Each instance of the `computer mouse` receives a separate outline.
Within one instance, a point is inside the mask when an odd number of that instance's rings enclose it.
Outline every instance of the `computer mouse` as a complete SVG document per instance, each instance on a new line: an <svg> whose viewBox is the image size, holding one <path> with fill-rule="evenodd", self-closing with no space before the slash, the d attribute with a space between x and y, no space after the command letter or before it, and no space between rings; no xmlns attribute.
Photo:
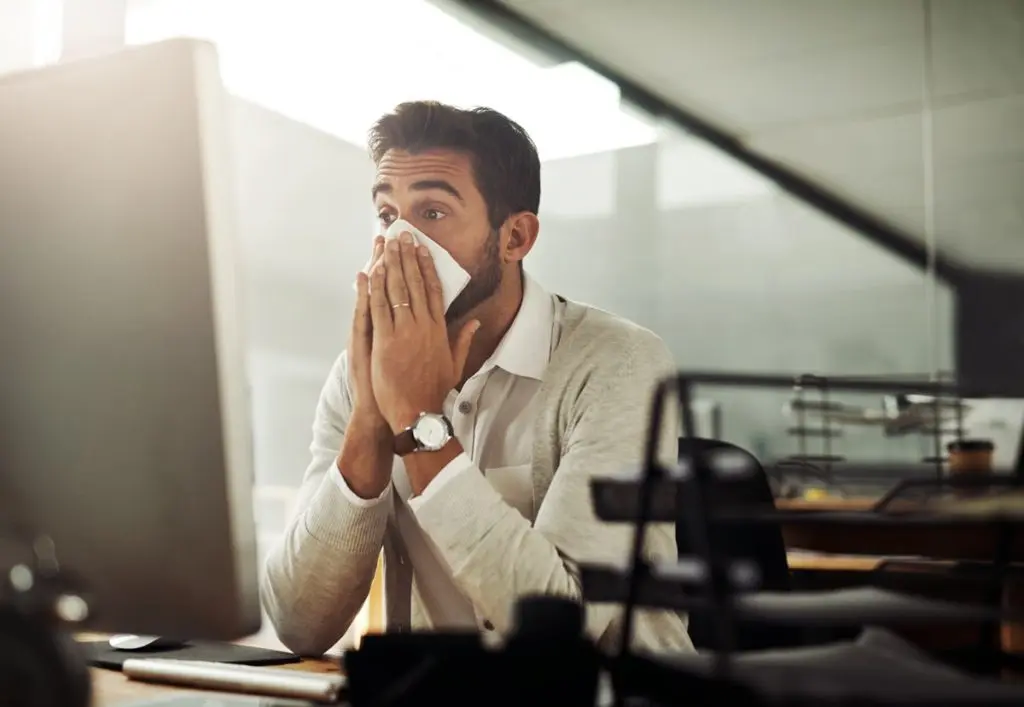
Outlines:
<svg viewBox="0 0 1024 707"><path fill-rule="evenodd" d="M117 650L130 651L153 650L167 650L182 647L185 642L164 637L127 634L119 634L111 637L108 642L111 647Z"/></svg>

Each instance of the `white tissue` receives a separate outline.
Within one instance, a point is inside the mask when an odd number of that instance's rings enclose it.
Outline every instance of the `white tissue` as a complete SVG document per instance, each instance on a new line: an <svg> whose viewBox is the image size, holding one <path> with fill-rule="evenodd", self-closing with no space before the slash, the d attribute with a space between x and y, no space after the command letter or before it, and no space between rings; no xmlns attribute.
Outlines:
<svg viewBox="0 0 1024 707"><path fill-rule="evenodd" d="M386 240L397 238L404 232L408 232L412 234L415 241L427 247L432 257L442 288L445 313L449 309L450 305L469 283L471 277L469 273L462 268L446 250L421 231L407 221L400 219L393 222L383 235ZM368 274L372 262L372 258L364 268L364 272Z"/></svg>

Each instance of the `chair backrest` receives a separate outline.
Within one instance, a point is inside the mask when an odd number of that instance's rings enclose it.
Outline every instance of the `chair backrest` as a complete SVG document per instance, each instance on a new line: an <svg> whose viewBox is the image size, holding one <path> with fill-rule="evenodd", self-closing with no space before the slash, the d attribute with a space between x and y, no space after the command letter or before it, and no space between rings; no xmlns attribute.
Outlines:
<svg viewBox="0 0 1024 707"><path fill-rule="evenodd" d="M767 591L790 591L791 583L785 546L780 526L761 523L730 523L710 528L717 548L731 559L752 561L758 566L761 577L760 588ZM712 507L708 511L721 510L738 504L746 508L774 508L774 500L767 476L760 462L746 450L726 442L701 438L680 438L678 452L681 460L692 454L707 455L726 451L748 457L754 473L712 479L708 494ZM803 643L801 631L785 626L741 622L737 627L734 649L739 650L754 650L799 645ZM676 499L678 516L674 527L679 557L697 555L684 516L687 506L685 494L692 492L692 486L679 486ZM689 619L689 632L696 648L717 649L718 645L712 617L701 612L691 612Z"/></svg>

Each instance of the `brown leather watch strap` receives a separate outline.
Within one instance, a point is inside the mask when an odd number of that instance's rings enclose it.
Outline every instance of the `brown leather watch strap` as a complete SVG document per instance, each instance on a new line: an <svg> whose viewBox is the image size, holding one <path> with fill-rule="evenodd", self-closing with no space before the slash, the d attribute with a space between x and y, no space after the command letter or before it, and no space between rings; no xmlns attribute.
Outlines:
<svg viewBox="0 0 1024 707"><path fill-rule="evenodd" d="M393 445L394 449L394 453L398 456L405 456L416 451L418 447L416 440L413 433L413 429L410 427L395 436Z"/></svg>

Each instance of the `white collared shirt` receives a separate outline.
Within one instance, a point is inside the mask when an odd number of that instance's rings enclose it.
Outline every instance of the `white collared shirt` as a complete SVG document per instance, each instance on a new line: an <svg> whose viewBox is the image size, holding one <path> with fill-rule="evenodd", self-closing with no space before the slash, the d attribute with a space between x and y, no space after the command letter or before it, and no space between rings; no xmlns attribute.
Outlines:
<svg viewBox="0 0 1024 707"><path fill-rule="evenodd" d="M532 522L537 510L534 506L531 466L537 397L558 331L563 303L525 275L523 300L513 322L493 354L459 391L451 390L443 406L443 413L451 420L455 435L464 450L431 481L421 495L410 499L410 489L402 460L396 457L393 469L393 488L413 512L430 497L443 492L445 485L460 474L481 471L507 503ZM399 512L397 525L415 571L415 581L419 593L433 595L461 594L452 579L450 569L438 566L436 554L429 551L430 541L418 525ZM340 473L331 474L350 503L365 507L384 501L391 494L391 485L376 499L363 499L351 491ZM455 624L476 623L478 618L456 608L445 616L430 616L434 624Z"/></svg>

